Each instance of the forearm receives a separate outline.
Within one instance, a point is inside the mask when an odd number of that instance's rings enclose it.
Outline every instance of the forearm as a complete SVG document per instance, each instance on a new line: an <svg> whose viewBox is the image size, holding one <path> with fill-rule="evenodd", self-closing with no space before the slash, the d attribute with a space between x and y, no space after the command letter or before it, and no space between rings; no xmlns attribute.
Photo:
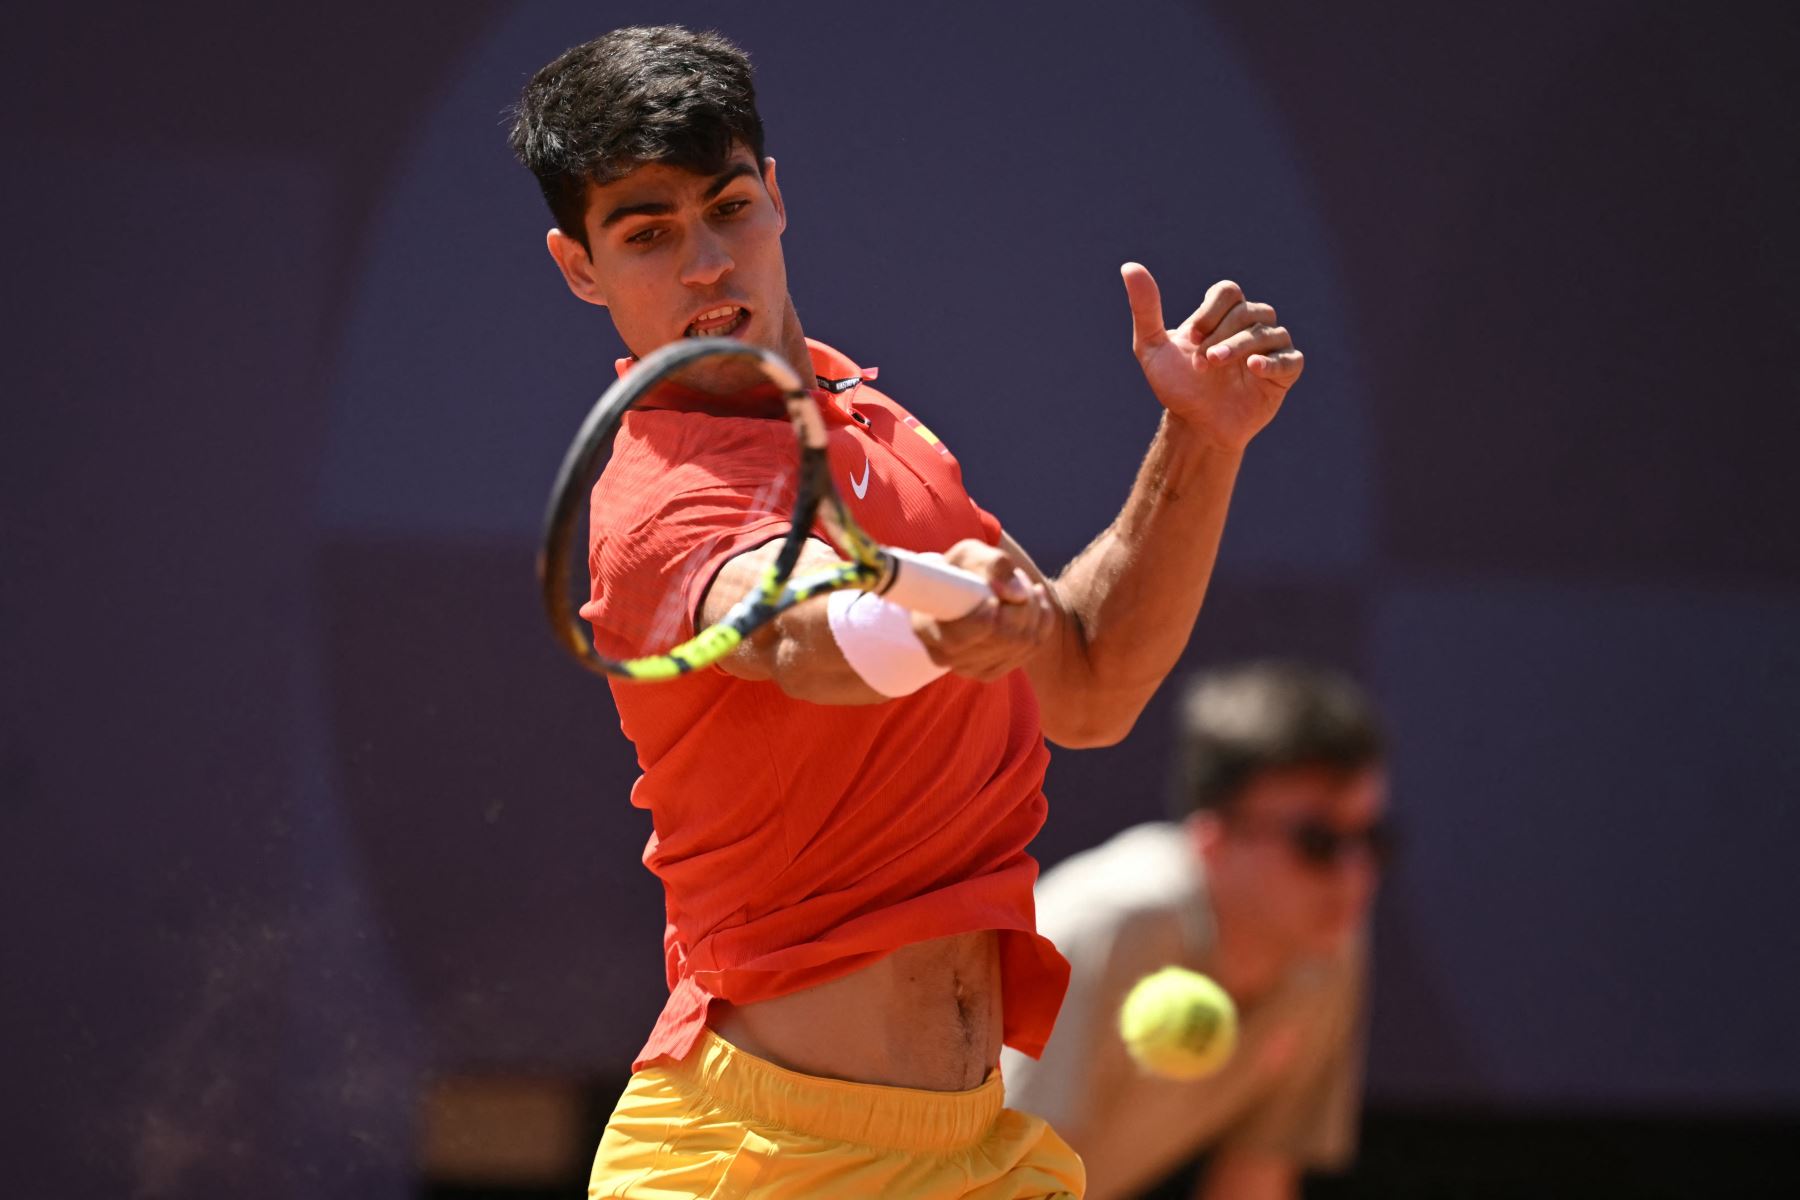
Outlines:
<svg viewBox="0 0 1800 1200"><path fill-rule="evenodd" d="M1197 1200L1298 1200L1300 1193L1299 1173L1290 1161L1270 1155L1226 1150L1219 1153L1209 1165L1202 1178L1196 1193Z"/></svg>
<svg viewBox="0 0 1800 1200"><path fill-rule="evenodd" d="M752 635L719 665L738 678L775 682L789 696L819 704L854 705L879 703L888 698L871 688L850 666L830 630L825 601L819 600L798 604ZM753 588L775 553L774 544L731 559L718 573L701 604L700 623L707 626L723 618L737 599ZM795 573L805 575L809 566L832 563L838 558L824 543L808 542Z"/></svg>
<svg viewBox="0 0 1800 1200"><path fill-rule="evenodd" d="M1014 561L1001 550L967 538L945 553L950 564L989 581L996 593L960 618L934 620L869 596L855 603L885 608L865 612L854 605L833 616L837 601L851 594L798 604L756 633L719 664L727 672L744 679L773 681L792 697L825 705L870 704L909 694L950 672L982 683L993 682L1025 664L1036 653L1056 622L1048 589L1017 577ZM718 573L701 604L696 624L707 625L723 619L735 601L758 584L777 550L772 544L732 558ZM838 561L835 553L821 541L807 542L795 574Z"/></svg>
<svg viewBox="0 0 1800 1200"><path fill-rule="evenodd" d="M1242 453L1220 446L1177 418L1166 414L1123 507L1116 519L1062 571L1053 584L1064 616L1058 642L1035 662L1032 673L1047 737L1066 746L1108 745L1122 738L1179 658L1188 641L1211 578Z"/></svg>

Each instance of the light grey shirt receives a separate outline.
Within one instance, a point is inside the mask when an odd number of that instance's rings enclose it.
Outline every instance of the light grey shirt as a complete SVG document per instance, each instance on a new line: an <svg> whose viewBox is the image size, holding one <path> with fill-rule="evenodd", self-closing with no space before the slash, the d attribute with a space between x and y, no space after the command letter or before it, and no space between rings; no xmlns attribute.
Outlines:
<svg viewBox="0 0 1800 1200"><path fill-rule="evenodd" d="M1131 1060L1117 1032L1117 1012L1135 981L1168 964L1207 972L1216 940L1201 864L1188 831L1175 823L1140 825L1061 863L1042 877L1037 888L1038 926L1072 963L1071 984L1043 1057L1036 1061L1008 1048L1000 1060L1009 1106L1043 1116L1081 1154L1088 1167L1088 1200L1105 1200L1148 1185L1204 1149L1240 1148L1284 1157L1300 1168L1341 1168L1354 1152L1363 1053L1361 1020L1367 959L1361 939L1339 956L1296 964L1255 1006L1240 1010L1239 1044L1230 1061L1214 1075L1192 1082L1149 1076Z"/></svg>

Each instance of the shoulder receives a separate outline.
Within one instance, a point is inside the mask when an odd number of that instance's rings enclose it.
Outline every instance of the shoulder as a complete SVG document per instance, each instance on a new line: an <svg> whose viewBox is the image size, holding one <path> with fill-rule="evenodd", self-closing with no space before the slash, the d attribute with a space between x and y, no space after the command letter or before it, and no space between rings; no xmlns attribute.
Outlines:
<svg viewBox="0 0 1800 1200"><path fill-rule="evenodd" d="M1180 923L1182 913L1191 905L1200 885L1198 865L1184 830L1179 825L1158 822L1127 829L1098 846L1072 856L1045 873L1036 888L1040 923L1055 941L1114 933L1127 928Z"/></svg>
<svg viewBox="0 0 1800 1200"><path fill-rule="evenodd" d="M635 491L651 482L663 497L713 485L768 477L773 472L788 472L797 453L792 428L785 420L732 417L661 410L641 410L626 414L598 483L597 492Z"/></svg>
<svg viewBox="0 0 1800 1200"><path fill-rule="evenodd" d="M625 414L613 447L611 462L627 458L674 458L677 466L694 458L727 456L747 448L779 449L790 457L794 454L795 438L792 425L785 418L680 411L669 409L639 409Z"/></svg>

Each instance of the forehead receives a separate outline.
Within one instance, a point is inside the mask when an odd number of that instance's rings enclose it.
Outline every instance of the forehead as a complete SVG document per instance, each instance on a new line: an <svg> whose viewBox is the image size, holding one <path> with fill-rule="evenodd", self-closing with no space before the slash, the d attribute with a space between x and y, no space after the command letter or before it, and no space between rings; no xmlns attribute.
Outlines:
<svg viewBox="0 0 1800 1200"><path fill-rule="evenodd" d="M702 197L721 180L736 174L760 175L760 166L748 148L741 143L735 144L718 172L696 172L681 166L657 162L640 164L618 178L604 184L589 182L587 195L591 212L602 219L616 206L658 202L676 203Z"/></svg>
<svg viewBox="0 0 1800 1200"><path fill-rule="evenodd" d="M1237 798L1236 811L1245 816L1289 819L1303 817L1322 818L1336 823L1366 822L1384 814L1387 804L1387 773L1377 766L1354 771L1304 766L1267 771L1255 778Z"/></svg>

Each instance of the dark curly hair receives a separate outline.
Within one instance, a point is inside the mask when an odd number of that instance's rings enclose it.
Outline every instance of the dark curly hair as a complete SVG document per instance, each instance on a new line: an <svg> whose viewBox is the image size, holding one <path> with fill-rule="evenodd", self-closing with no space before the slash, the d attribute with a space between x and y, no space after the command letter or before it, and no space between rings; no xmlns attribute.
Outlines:
<svg viewBox="0 0 1800 1200"><path fill-rule="evenodd" d="M610 183L645 163L663 163L710 176L723 171L734 143L743 143L761 163L765 137L756 107L751 66L745 52L716 32L694 32L678 26L625 27L566 51L533 75L514 110L510 141L514 154L536 177L559 228L586 247L585 217L588 185Z"/></svg>
<svg viewBox="0 0 1800 1200"><path fill-rule="evenodd" d="M1348 772L1379 764L1385 756L1385 739L1370 701L1350 679L1334 672L1295 663L1259 662L1200 675L1189 684L1180 707L1179 754L1170 810L1178 819L1197 811L1228 809L1252 779L1264 771L1288 767L1321 767Z"/></svg>

